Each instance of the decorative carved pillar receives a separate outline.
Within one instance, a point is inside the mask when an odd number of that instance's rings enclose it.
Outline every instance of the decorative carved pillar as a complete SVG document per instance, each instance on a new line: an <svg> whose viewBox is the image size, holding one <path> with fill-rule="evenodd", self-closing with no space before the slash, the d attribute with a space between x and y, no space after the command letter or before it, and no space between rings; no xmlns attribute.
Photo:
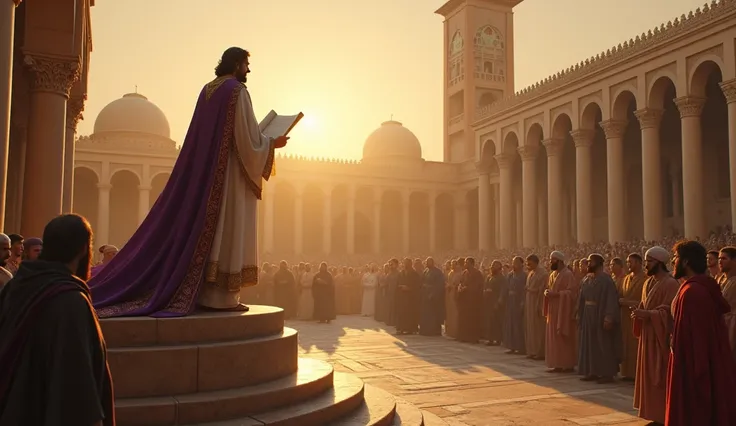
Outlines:
<svg viewBox="0 0 736 426"><path fill-rule="evenodd" d="M97 185L98 189L98 226L95 230L95 243L98 247L104 244L109 244L109 239L110 213L109 211L110 199L110 192L112 185L108 183L100 183Z"/></svg>
<svg viewBox="0 0 736 426"><path fill-rule="evenodd" d="M150 186L139 186L139 204L138 221L139 225L143 222L148 213L150 209L150 194L152 187Z"/></svg>
<svg viewBox="0 0 736 426"><path fill-rule="evenodd" d="M67 102L71 86L80 76L80 65L77 58L59 58L32 54L28 53L23 60L30 72L32 77L29 104L29 122L26 152L26 167L24 181L23 220L21 231L23 235L41 235L47 222L62 213L62 202L64 171L64 156Z"/></svg>
<svg viewBox="0 0 736 426"><path fill-rule="evenodd" d="M644 239L650 241L656 241L661 239L663 235L662 221L664 217L663 213L662 198L663 191L662 180L660 127L663 111L656 109L646 108L633 112L639 121L642 135L642 176L644 227Z"/></svg>
<svg viewBox="0 0 736 426"><path fill-rule="evenodd" d="M537 145L526 145L518 148L522 163L522 231L522 246L529 248L537 247L539 243L538 238L538 209L537 188L536 161L539 149Z"/></svg>
<svg viewBox="0 0 736 426"><path fill-rule="evenodd" d="M618 242L626 241L625 196L624 163L624 136L629 122L625 120L616 120L610 119L601 122L600 124L604 131L606 136L607 158L607 194L608 216L608 233L609 241L613 243Z"/></svg>
<svg viewBox="0 0 736 426"><path fill-rule="evenodd" d="M680 112L682 131L683 200L684 208L684 229L686 238L707 237L707 232L704 213L703 182L703 161L701 123L701 115L706 99L692 96L686 96L674 99L675 104Z"/></svg>
<svg viewBox="0 0 736 426"><path fill-rule="evenodd" d="M730 167L729 182L732 194L730 198L731 212L731 221L732 229L736 229L736 79L732 79L719 84L725 96L727 102L728 114L729 153L729 163Z"/></svg>
<svg viewBox="0 0 736 426"><path fill-rule="evenodd" d="M479 173L478 192L478 221L479 243L479 249L489 251L492 245L490 228L492 224L490 222L491 217L490 212L490 178L488 169L485 165L480 163L475 165Z"/></svg>
<svg viewBox="0 0 736 426"><path fill-rule="evenodd" d="M353 254L355 251L355 188L349 186L347 193L347 221L346 219L347 227L347 250L348 254Z"/></svg>
<svg viewBox="0 0 736 426"><path fill-rule="evenodd" d="M576 148L576 200L577 222L577 240L580 244L593 241L592 204L592 188L591 184L592 174L592 158L591 151L595 135L595 131L591 129L579 129L571 132Z"/></svg>
<svg viewBox="0 0 736 426"><path fill-rule="evenodd" d="M436 230L437 226L436 213L436 202L437 194L434 192L428 192L429 208L429 240L430 252L434 252L436 249Z"/></svg>
<svg viewBox="0 0 736 426"><path fill-rule="evenodd" d="M495 156L499 166L500 174L500 213L501 249L507 249L512 248L514 244L513 239L513 223L512 219L515 212L515 205L512 190L512 175L511 177L512 166L515 154L500 154Z"/></svg>
<svg viewBox="0 0 736 426"><path fill-rule="evenodd" d="M8 161L10 137L10 121L11 107L14 46L14 37L15 9L21 0L10 1L6 0L0 0L0 227L5 230L6 204L6 195L8 168Z"/></svg>
<svg viewBox="0 0 736 426"><path fill-rule="evenodd" d="M402 247L404 253L409 253L410 247L410 240L411 236L410 227L410 201L411 191L405 191L401 193L402 201L402 224L403 238Z"/></svg>
<svg viewBox="0 0 736 426"><path fill-rule="evenodd" d="M542 141L547 154L547 188L548 192L547 196L548 212L548 244L555 245L564 243L563 236L564 225L563 224L563 205L562 156L564 143L564 139L549 138Z"/></svg>
<svg viewBox="0 0 736 426"><path fill-rule="evenodd" d="M263 217L264 225L263 224L264 231L263 248L266 253L273 253L274 249L274 223L273 219L274 213L274 206L275 194L273 190L268 190L264 195L263 199L264 205L264 213Z"/></svg>
<svg viewBox="0 0 736 426"><path fill-rule="evenodd" d="M374 194L373 209L373 250L376 254L380 253L381 229L381 209L382 191L378 190L377 189L378 193Z"/></svg>
<svg viewBox="0 0 736 426"><path fill-rule="evenodd" d="M77 126L80 119L83 119L84 103L86 99L86 95L82 97L73 97L69 99L67 103L66 124L65 140L64 145L64 174L63 187L62 212L69 213L73 211L73 193L74 177L75 155L75 143Z"/></svg>
<svg viewBox="0 0 736 426"><path fill-rule="evenodd" d="M295 188L294 203L294 243L294 253L298 255L302 254L303 250L303 199L302 188L298 187Z"/></svg>
<svg viewBox="0 0 736 426"><path fill-rule="evenodd" d="M331 254L332 230L332 189L331 187L326 190L324 199L323 226L323 250L325 254Z"/></svg>

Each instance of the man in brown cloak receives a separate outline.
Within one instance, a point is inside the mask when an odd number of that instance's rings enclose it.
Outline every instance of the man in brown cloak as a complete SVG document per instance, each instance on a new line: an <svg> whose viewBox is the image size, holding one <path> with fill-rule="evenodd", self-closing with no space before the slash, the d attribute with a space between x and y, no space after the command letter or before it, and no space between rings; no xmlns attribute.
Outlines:
<svg viewBox="0 0 736 426"><path fill-rule="evenodd" d="M529 272L526 283L525 310L524 314L525 322L525 338L527 354L527 358L538 360L545 360L545 341L546 319L543 313L544 292L546 289L549 276L545 269L541 266L537 255L532 254L526 257L526 265Z"/></svg>
<svg viewBox="0 0 736 426"><path fill-rule="evenodd" d="M465 270L462 275L462 279L457 291L458 325L457 341L472 343L477 343L481 336L483 327L482 316L484 279L482 274L479 270L475 268L475 261L472 257L465 259Z"/></svg>
<svg viewBox="0 0 736 426"><path fill-rule="evenodd" d="M571 372L576 364L577 356L574 336L577 331L575 326L574 317L578 294L578 285L573 273L565 264L565 255L559 251L553 251L550 256L550 265L549 288L544 293L544 314L547 320L546 325L546 364L550 368L549 372Z"/></svg>
<svg viewBox="0 0 736 426"><path fill-rule="evenodd" d="M622 358L620 372L623 380L630 381L634 380L636 373L637 357L639 341L633 334L633 321L631 317L631 310L637 308L641 302L642 296L643 286L647 276L643 269L642 258L638 253L633 253L628 256L626 261L629 273L624 278L621 286L619 289L619 305L621 310L622 334Z"/></svg>

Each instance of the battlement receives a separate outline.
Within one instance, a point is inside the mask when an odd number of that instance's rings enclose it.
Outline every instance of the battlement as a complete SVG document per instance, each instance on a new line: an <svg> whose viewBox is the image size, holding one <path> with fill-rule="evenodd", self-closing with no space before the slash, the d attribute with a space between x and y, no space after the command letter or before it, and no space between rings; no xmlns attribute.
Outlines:
<svg viewBox="0 0 736 426"><path fill-rule="evenodd" d="M297 161L304 162L320 163L341 164L359 164L362 162L359 160L345 159L332 158L318 157L310 157L298 155L290 154L277 154L275 158L278 160Z"/></svg>

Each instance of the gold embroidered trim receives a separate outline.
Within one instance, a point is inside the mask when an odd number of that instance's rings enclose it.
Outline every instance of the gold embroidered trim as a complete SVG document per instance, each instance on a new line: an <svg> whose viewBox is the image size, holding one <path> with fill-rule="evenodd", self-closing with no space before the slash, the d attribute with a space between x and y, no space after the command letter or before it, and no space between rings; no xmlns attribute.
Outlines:
<svg viewBox="0 0 736 426"><path fill-rule="evenodd" d="M267 182L271 176L273 172L274 167L275 147L272 140L270 143L269 154L265 166L262 176Z"/></svg>
<svg viewBox="0 0 736 426"><path fill-rule="evenodd" d="M209 83L205 87L205 97L208 102L210 98L219 87L226 81L230 78L233 78L230 76L221 76L223 77L218 77Z"/></svg>
<svg viewBox="0 0 736 426"><path fill-rule="evenodd" d="M258 284L259 270L256 265L245 265L239 272L229 273L220 271L218 262L208 261L206 267L205 279L206 285L221 289L225 289L229 291L237 291L244 287L254 286Z"/></svg>

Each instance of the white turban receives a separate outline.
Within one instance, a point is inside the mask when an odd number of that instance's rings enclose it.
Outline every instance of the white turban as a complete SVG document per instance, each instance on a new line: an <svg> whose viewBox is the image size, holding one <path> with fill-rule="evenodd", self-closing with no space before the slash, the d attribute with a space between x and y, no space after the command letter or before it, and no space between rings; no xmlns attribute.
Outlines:
<svg viewBox="0 0 736 426"><path fill-rule="evenodd" d="M105 245L101 252L104 254L115 253L119 251L117 247L113 245Z"/></svg>
<svg viewBox="0 0 736 426"><path fill-rule="evenodd" d="M663 248L659 246L654 246L647 250L645 254L645 258L651 258L663 263L665 265L669 263L670 259L670 252Z"/></svg>
<svg viewBox="0 0 736 426"><path fill-rule="evenodd" d="M11 245L11 241L9 237L5 234L4 233L0 233L0 242L4 242L8 244L9 245Z"/></svg>
<svg viewBox="0 0 736 426"><path fill-rule="evenodd" d="M556 259L562 262L565 262L566 260L564 253L560 251L553 251L550 256L551 259Z"/></svg>

